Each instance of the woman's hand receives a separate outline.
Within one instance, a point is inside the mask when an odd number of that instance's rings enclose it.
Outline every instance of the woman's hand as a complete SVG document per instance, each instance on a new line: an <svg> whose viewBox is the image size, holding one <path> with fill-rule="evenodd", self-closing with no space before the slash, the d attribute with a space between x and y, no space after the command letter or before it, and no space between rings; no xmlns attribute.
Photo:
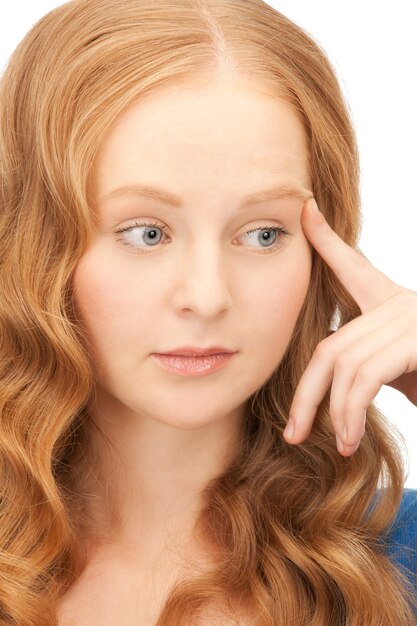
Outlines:
<svg viewBox="0 0 417 626"><path fill-rule="evenodd" d="M301 220L303 231L310 242L332 270L360 307L362 315L332 333L319 343L308 366L302 376L295 392L289 416L295 427L293 437L287 435L287 427L283 433L288 443L298 444L305 440L310 433L317 409L331 384L330 413L336 434L343 440L344 447L337 446L339 451L344 456L352 455L357 449L365 430L366 410L384 383L402 392L417 407L417 293L397 284L376 268L362 255L344 242L332 229L320 212L315 213L316 201L312 198L304 205Z"/></svg>

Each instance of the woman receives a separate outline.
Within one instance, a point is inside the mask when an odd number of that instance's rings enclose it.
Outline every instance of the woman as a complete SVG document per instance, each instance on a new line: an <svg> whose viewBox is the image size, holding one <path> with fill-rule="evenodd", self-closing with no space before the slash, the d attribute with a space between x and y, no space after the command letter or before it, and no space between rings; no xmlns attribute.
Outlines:
<svg viewBox="0 0 417 626"><path fill-rule="evenodd" d="M359 161L353 128L336 77L325 55L305 32L261 0L205 2L188 0L74 0L50 12L34 26L14 52L0 84L2 187L1 224L1 404L2 516L0 552L2 623L36 626L101 624L170 626L175 624L360 625L416 624L414 556L417 492L404 489L405 470L396 432L372 402L382 384L390 384L417 406L417 293L398 285L374 267L357 248L360 224Z"/></svg>

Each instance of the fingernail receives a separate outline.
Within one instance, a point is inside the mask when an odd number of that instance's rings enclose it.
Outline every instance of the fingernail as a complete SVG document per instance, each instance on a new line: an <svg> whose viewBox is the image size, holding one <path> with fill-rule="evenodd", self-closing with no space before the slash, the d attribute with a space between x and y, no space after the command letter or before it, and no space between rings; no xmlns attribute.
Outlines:
<svg viewBox="0 0 417 626"><path fill-rule="evenodd" d="M348 438L348 431L346 425L343 430L342 440L343 439L345 442Z"/></svg>
<svg viewBox="0 0 417 626"><path fill-rule="evenodd" d="M310 200L310 206L313 212L317 214L317 215L321 215L321 213L318 207L316 200L313 198L311 199Z"/></svg>
<svg viewBox="0 0 417 626"><path fill-rule="evenodd" d="M295 431L294 422L290 419L287 424L285 430L284 429L283 435L287 438L291 439L293 436Z"/></svg>

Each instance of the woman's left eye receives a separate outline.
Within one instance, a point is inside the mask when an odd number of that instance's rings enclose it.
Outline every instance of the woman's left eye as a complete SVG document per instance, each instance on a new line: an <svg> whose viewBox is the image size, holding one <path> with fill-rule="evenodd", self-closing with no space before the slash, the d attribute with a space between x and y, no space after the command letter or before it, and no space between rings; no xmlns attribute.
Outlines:
<svg viewBox="0 0 417 626"><path fill-rule="evenodd" d="M166 226L155 223L135 223L134 225L115 231L119 236L117 240L136 251L141 250L137 246L137 238L146 237L150 245L145 247L154 247L159 244L161 239L158 235L158 231L165 231ZM260 243L265 252L273 251L282 244L282 239L291 234L284 227L268 225L254 229L251 229L238 238L247 237ZM144 228L146 230L140 235L134 235L134 231ZM272 242L272 245L267 245Z"/></svg>
<svg viewBox="0 0 417 626"><path fill-rule="evenodd" d="M266 226L260 227L247 231L242 237L255 234L256 232L256 237L252 237L256 241L260 241L262 245L266 252L274 250L282 244L282 240L285 236L290 234L284 227L272 226ZM271 239L269 233L273 232L274 236L272 245L266 247L262 244L269 244ZM279 233L281 236L277 237Z"/></svg>

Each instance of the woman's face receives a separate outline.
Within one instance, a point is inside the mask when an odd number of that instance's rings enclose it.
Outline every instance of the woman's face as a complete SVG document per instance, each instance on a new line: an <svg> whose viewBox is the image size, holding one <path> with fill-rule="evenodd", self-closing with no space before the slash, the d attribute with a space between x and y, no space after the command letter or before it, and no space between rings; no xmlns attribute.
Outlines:
<svg viewBox="0 0 417 626"><path fill-rule="evenodd" d="M288 103L262 94L253 83L233 82L229 79L170 87L142 98L119 117L102 144L94 166L91 190L91 206L99 217L99 226L92 242L77 265L73 279L76 309L91 341L97 377L97 392L101 407L123 419L151 418L177 428L190 429L241 413L246 400L267 380L285 353L309 286L312 251L299 223L304 198L289 194L245 205L246 196L285 185L300 189L305 199L312 195L306 140L302 124ZM202 376L184 376L168 371L151 355L186 345L206 347L218 345L237 351L222 369ZM162 188L178 198L178 206L135 190L114 191L130 185ZM270 229L285 228L288 235Z"/></svg>

